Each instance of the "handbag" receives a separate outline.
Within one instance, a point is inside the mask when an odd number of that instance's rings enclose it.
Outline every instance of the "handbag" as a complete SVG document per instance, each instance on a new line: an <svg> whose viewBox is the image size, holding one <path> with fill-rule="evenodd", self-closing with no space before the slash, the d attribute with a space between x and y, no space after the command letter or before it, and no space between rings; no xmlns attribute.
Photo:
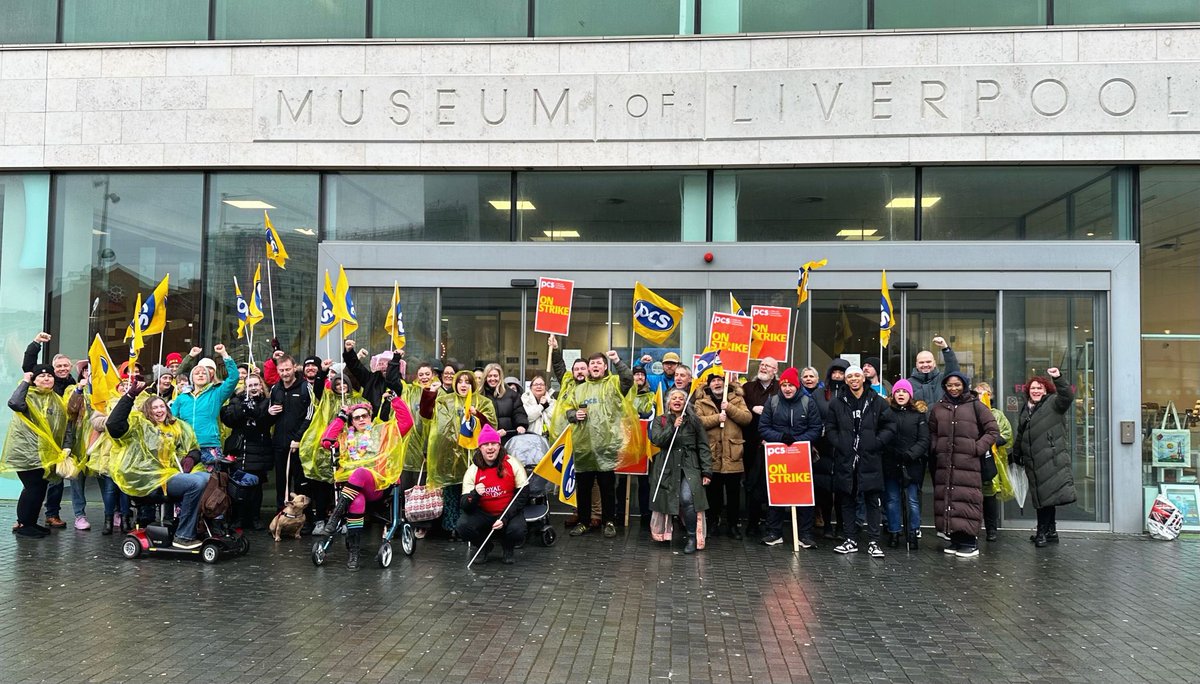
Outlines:
<svg viewBox="0 0 1200 684"><path fill-rule="evenodd" d="M442 515L444 502L441 488L432 488L419 484L423 473L423 464L418 477L418 484L409 489L404 491L404 516L410 522L424 522L436 519Z"/></svg>
<svg viewBox="0 0 1200 684"><path fill-rule="evenodd" d="M1159 427L1151 430L1151 464L1156 467L1185 468L1190 467L1190 431L1184 428L1178 416L1175 406L1173 401L1168 403ZM1167 428L1168 418L1173 418L1175 427Z"/></svg>

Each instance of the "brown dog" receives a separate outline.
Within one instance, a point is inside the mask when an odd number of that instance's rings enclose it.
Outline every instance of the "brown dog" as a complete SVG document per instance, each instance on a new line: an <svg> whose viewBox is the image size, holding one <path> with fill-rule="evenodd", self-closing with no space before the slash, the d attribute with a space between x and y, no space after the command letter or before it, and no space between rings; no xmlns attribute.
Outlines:
<svg viewBox="0 0 1200 684"><path fill-rule="evenodd" d="M286 503L283 509L272 520L269 525L269 530L273 535L275 541L279 542L285 536L300 538L305 519L305 510L309 503L309 499L306 495L297 494Z"/></svg>

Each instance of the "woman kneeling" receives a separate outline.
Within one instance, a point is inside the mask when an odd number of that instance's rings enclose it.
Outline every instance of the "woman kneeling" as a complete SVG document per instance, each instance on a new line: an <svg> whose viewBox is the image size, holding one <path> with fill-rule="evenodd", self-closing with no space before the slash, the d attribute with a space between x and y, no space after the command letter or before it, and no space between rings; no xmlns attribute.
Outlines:
<svg viewBox="0 0 1200 684"><path fill-rule="evenodd" d="M504 452L497 432L489 425L485 425L480 432L478 452L464 475L461 505L462 513L457 526L458 535L472 544L482 543L492 529L499 534L503 552L503 562L510 565L514 562L513 553L514 547L525 539L527 527L522 513L527 501L526 487L527 477L523 466L518 460ZM489 541L484 545L478 562L485 562L493 544Z"/></svg>

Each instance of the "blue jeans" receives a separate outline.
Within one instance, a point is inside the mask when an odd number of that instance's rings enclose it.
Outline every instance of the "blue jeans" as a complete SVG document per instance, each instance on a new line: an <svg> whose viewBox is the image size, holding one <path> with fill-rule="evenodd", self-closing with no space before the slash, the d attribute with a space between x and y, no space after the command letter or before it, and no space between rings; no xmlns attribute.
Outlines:
<svg viewBox="0 0 1200 684"><path fill-rule="evenodd" d="M46 518L55 517L60 517L61 507L61 503L64 492L64 483L61 479L56 482L50 483L47 487L44 508Z"/></svg>
<svg viewBox="0 0 1200 684"><path fill-rule="evenodd" d="M195 532L198 516L199 503L209 478L209 473L181 473L173 476L166 482L167 494L170 499L179 501L181 509L176 530L175 537L188 540L195 539Z"/></svg>
<svg viewBox="0 0 1200 684"><path fill-rule="evenodd" d="M84 516L87 502L85 491L86 481L86 475L81 473L75 478L70 480L71 492L71 499L74 516L77 518Z"/></svg>
<svg viewBox="0 0 1200 684"><path fill-rule="evenodd" d="M905 495L908 512L908 531L915 532L920 528L920 504L919 483L913 481L906 487L902 487L901 481L888 478L885 481L885 504L888 528L889 532L896 533L900 532L902 524L901 489L905 489Z"/></svg>
<svg viewBox="0 0 1200 684"><path fill-rule="evenodd" d="M224 459L223 451L221 447L201 447L199 450L202 463L206 465L211 465Z"/></svg>

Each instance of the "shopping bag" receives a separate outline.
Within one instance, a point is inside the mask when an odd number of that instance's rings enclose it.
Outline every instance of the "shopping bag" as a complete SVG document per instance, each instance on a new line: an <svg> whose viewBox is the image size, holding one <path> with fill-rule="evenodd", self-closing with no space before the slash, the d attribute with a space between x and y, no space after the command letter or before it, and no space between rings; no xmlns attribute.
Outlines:
<svg viewBox="0 0 1200 684"><path fill-rule="evenodd" d="M1015 502L1023 511L1026 501L1029 487L1028 478L1024 467L1015 463L1009 462L1006 468L1009 480L1011 484Z"/></svg>
<svg viewBox="0 0 1200 684"><path fill-rule="evenodd" d="M444 502L442 490L428 487L423 485L417 485L404 492L404 511L405 519L410 522L424 522L435 519L442 515Z"/></svg>
<svg viewBox="0 0 1200 684"><path fill-rule="evenodd" d="M1160 467L1183 468L1190 468L1190 433L1181 423L1173 402L1169 402L1164 413L1160 426L1151 430L1151 445L1152 465ZM1174 428L1167 428L1169 418L1173 418Z"/></svg>
<svg viewBox="0 0 1200 684"><path fill-rule="evenodd" d="M1147 518L1147 527L1152 537L1156 539L1169 541L1177 538L1183 526L1183 517L1177 506L1164 495L1160 494L1154 500Z"/></svg>

